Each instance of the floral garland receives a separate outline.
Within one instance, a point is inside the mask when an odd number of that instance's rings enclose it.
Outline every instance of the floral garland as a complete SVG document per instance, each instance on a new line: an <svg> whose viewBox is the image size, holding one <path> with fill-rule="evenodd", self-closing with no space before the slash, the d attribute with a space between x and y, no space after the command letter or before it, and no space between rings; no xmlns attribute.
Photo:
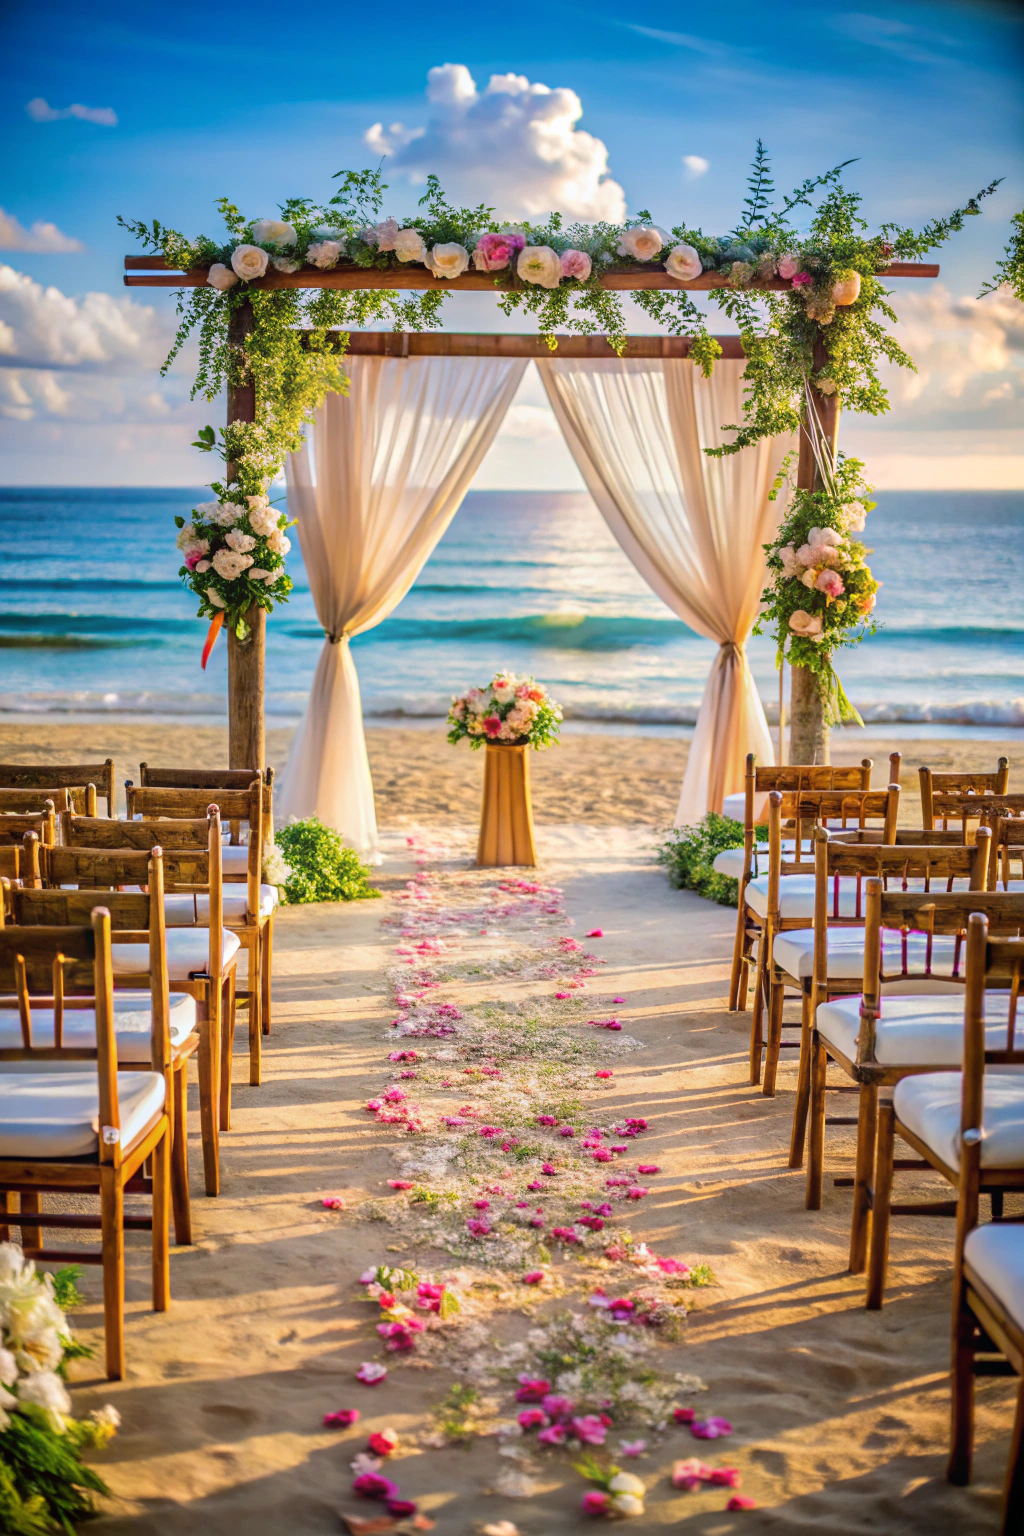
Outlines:
<svg viewBox="0 0 1024 1536"><path fill-rule="evenodd" d="M828 725L849 721L860 725L864 722L847 697L831 662L836 647L853 645L878 628L872 617L879 585L865 561L870 550L852 536L863 531L867 514L875 505L862 478L863 464L839 454L834 466L822 459L822 487L814 490L797 489L773 541L765 546L768 581L762 595L763 607L753 631L761 634L768 625L775 626L779 666L786 655L791 664L806 667L816 674Z"/></svg>
<svg viewBox="0 0 1024 1536"><path fill-rule="evenodd" d="M542 748L557 743L562 709L551 701L544 686L530 677L517 677L513 672L500 672L483 688L470 688L465 694L453 697L448 716L448 741L455 746L461 739L468 739L472 748L476 749L488 742Z"/></svg>
<svg viewBox="0 0 1024 1536"><path fill-rule="evenodd" d="M399 330L439 325L443 290L406 295L391 290L263 289L253 286L270 274L359 268L387 272L421 264L437 278L452 281L470 269L494 275L499 308L532 312L552 349L559 329L605 335L621 351L627 326L620 297L600 281L608 271L664 270L683 283L707 274L718 280L708 298L737 324L748 360L743 422L729 425L734 439L711 453L730 454L756 441L794 431L800 422L808 383L854 410L879 415L889 407L878 369L884 361L914 367L884 325L896 319L879 276L893 259L919 258L943 243L999 184L995 181L945 218L932 220L920 232L891 223L869 236L858 196L841 185L843 165L806 180L776 207L767 156L759 140L737 227L727 235L709 235L683 221L665 230L644 210L624 225L568 223L557 212L541 223L497 221L490 207L461 208L450 205L433 175L415 216L382 218L385 185L376 171L338 173L342 188L325 204L294 198L281 205L280 218L247 218L225 198L219 202L229 239L188 238L156 222L119 221L175 270L206 270L206 285L182 291L178 301L181 324L165 370L193 329L199 332L200 365L193 393L211 401L224 386L254 385L256 422L231 424L219 438L238 495L213 487L220 503L261 497L301 438L302 427L328 392L343 389L344 328L390 318ZM214 619L223 612L243 637L246 611L255 603L267 609L287 597L287 579L262 545L252 547L253 566L240 570L226 553L212 575L197 566L218 550L211 548L183 567L183 578L200 599L200 613ZM721 351L688 291L637 290L632 301L673 334L690 336L690 354L707 374ZM233 335L231 321L248 302L255 324L244 337ZM213 428L205 428L196 446L211 452L218 444ZM807 212L808 228L801 234L795 220ZM242 524L240 537L264 537ZM194 523L197 544L209 536Z"/></svg>
<svg viewBox="0 0 1024 1536"><path fill-rule="evenodd" d="M1013 215L1011 221L1013 232L992 278L984 283L979 293L979 298L996 291L1005 284L1017 299L1024 302L1024 210Z"/></svg>

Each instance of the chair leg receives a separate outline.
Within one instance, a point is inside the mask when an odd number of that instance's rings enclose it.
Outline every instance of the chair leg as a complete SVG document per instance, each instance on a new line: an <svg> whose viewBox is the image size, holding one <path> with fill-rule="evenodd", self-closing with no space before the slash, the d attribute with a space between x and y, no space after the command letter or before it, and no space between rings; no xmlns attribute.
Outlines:
<svg viewBox="0 0 1024 1536"><path fill-rule="evenodd" d="M1004 1493L1002 1536L1013 1536L1024 1528L1024 1377L1019 1387L1010 1447L1008 1469Z"/></svg>
<svg viewBox="0 0 1024 1536"><path fill-rule="evenodd" d="M125 1372L124 1309L125 1274L124 1255L123 1187L119 1172L109 1166L103 1166L100 1173L101 1224L106 1373L110 1380L122 1380Z"/></svg>
<svg viewBox="0 0 1024 1536"><path fill-rule="evenodd" d="M221 1021L222 1025L220 1040L221 1062L219 1102L219 1122L221 1131L230 1131L231 1113L232 1071L236 1005L236 971L233 966L222 983Z"/></svg>
<svg viewBox="0 0 1024 1536"><path fill-rule="evenodd" d="M811 1009L811 997L809 991L803 990L801 1000L801 1030L798 1075L789 1160L789 1168L799 1169L803 1163L807 1119L810 1095Z"/></svg>
<svg viewBox="0 0 1024 1536"><path fill-rule="evenodd" d="M758 953L756 965L754 995L752 1006L750 1054L750 1084L757 1087L761 1080L761 1060L764 1041L763 1027L764 994L766 971L767 949L767 937L763 928L758 943Z"/></svg>
<svg viewBox="0 0 1024 1536"><path fill-rule="evenodd" d="M875 1084L861 1083L859 1097L854 1197L851 1224L849 1271L854 1275L865 1271L872 1196L871 1181L874 1165L877 1134L878 1089Z"/></svg>
<svg viewBox="0 0 1024 1536"><path fill-rule="evenodd" d="M167 1310L170 1302L169 1245L169 1222L171 1199L170 1167L171 1161L171 1127L169 1121L165 1132L152 1153L152 1303L154 1311L162 1312Z"/></svg>
<svg viewBox="0 0 1024 1536"><path fill-rule="evenodd" d="M768 1028L762 1094L767 1097L774 1097L775 1093L777 1070L780 1056L784 1001L784 983L766 975L769 984Z"/></svg>
<svg viewBox="0 0 1024 1536"><path fill-rule="evenodd" d="M977 1325L966 1301L966 1288L961 1271L957 1273L953 1325L951 1387L951 1434L950 1453L947 1465L947 1480L955 1485L964 1486L970 1482L974 1428L974 1359Z"/></svg>
<svg viewBox="0 0 1024 1536"><path fill-rule="evenodd" d="M265 925L263 932L261 950L262 1021L262 1034L270 1035L271 1030L273 939L274 925L274 916L272 913Z"/></svg>
<svg viewBox="0 0 1024 1536"><path fill-rule="evenodd" d="M879 1105L878 1114L877 1146L870 1242L866 1305L869 1310L880 1310L883 1303L887 1272L890 1211L894 1171L895 1127L895 1112L891 1101Z"/></svg>
<svg viewBox="0 0 1024 1536"><path fill-rule="evenodd" d="M192 1241L188 1160L187 1097L187 1062L181 1062L173 1074L174 1115L171 1154L171 1193L176 1244L189 1246Z"/></svg>
<svg viewBox="0 0 1024 1536"><path fill-rule="evenodd" d="M825 1095L827 1060L826 1052L816 1028L812 1027L810 1049L810 1116L805 1205L808 1210L819 1210L821 1206L823 1173L825 1114Z"/></svg>
<svg viewBox="0 0 1024 1536"><path fill-rule="evenodd" d="M206 1017L200 1025L199 1070L199 1092L205 1190L208 1197L218 1196L220 1189L219 1150L219 1118L221 999L219 983L210 983L206 990Z"/></svg>
<svg viewBox="0 0 1024 1536"><path fill-rule="evenodd" d="M39 1227L30 1225L22 1220L21 1225L21 1245L24 1250L33 1250L42 1247L42 1232ZM21 1193L20 1202L21 1215L27 1216L42 1213L41 1196L39 1192L34 1190L26 1190Z"/></svg>
<svg viewBox="0 0 1024 1536"><path fill-rule="evenodd" d="M736 1011L745 1005L745 985L741 986L741 976L745 969L746 933L745 908L742 889L739 896L728 1006L730 1011ZM741 1002L741 992L744 998Z"/></svg>
<svg viewBox="0 0 1024 1536"><path fill-rule="evenodd" d="M0 1196L0 1242L10 1242L10 1227L11 1223L9 1218L17 1216L19 1207L17 1193L12 1191L4 1191Z"/></svg>
<svg viewBox="0 0 1024 1536"><path fill-rule="evenodd" d="M1004 1201L1004 1190L992 1190L990 1194L992 1221L999 1221L1003 1219Z"/></svg>

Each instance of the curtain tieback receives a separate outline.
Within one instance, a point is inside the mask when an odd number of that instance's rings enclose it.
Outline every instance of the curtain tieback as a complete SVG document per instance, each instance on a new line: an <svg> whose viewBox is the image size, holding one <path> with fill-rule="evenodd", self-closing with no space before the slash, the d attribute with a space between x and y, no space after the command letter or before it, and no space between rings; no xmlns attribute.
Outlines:
<svg viewBox="0 0 1024 1536"><path fill-rule="evenodd" d="M325 628L324 632L325 638L333 645L347 642L348 636L343 633L335 634Z"/></svg>
<svg viewBox="0 0 1024 1536"><path fill-rule="evenodd" d="M720 651L726 653L726 656L735 659L740 659L744 655L745 647L734 640L725 640L720 643Z"/></svg>

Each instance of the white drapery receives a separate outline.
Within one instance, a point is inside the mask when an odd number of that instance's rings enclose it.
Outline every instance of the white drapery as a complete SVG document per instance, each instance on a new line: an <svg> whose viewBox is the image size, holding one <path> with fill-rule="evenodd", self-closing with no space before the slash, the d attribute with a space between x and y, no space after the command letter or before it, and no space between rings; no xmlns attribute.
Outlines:
<svg viewBox="0 0 1024 1536"><path fill-rule="evenodd" d="M502 421L527 363L499 358L432 358L394 359L355 357L347 360L349 395L330 394L318 410L309 434L315 459L310 461L309 442L287 462L288 496L317 613L327 637L315 674L306 711L294 741L279 800L280 818L318 816L368 859L379 859L373 793L364 736L358 680L348 641L383 621L405 596L450 523Z"/></svg>
<svg viewBox="0 0 1024 1536"><path fill-rule="evenodd" d="M681 620L720 645L703 695L676 816L677 825L693 824L709 810L721 811L725 795L743 788L745 755L752 750L763 764L775 762L771 740L744 648L756 615L764 576L764 549L777 527L782 507L768 496L791 439L773 439L724 458L709 458L703 450L730 440L722 425L742 420L743 360L718 360L709 379L687 360L614 359L594 361L556 358L538 364L554 412L588 488L618 542L647 583Z"/></svg>

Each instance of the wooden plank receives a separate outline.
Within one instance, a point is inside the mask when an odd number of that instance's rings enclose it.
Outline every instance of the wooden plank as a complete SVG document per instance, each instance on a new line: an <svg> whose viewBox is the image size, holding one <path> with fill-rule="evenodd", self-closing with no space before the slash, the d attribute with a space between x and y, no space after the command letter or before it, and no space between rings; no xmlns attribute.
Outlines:
<svg viewBox="0 0 1024 1536"><path fill-rule="evenodd" d="M414 357L448 356L526 358L547 358L553 355L545 340L539 335L488 333L370 331L346 333L336 331L328 333L334 340L348 334L347 356ZM632 335L627 337L624 356L632 358L673 359L689 356L691 338L654 335ZM616 356L606 336L570 336L559 333L557 355L561 358L610 359ZM741 359L745 356L740 337L733 335L717 337L724 358Z"/></svg>
<svg viewBox="0 0 1024 1536"><path fill-rule="evenodd" d="M325 271L310 268L294 273L271 272L248 285L257 290L288 288L366 290L436 290L502 292L521 286L511 274L468 272L455 279L435 278L424 266L412 265L402 268L381 270L348 266ZM609 267L600 278L602 288L619 291L656 290L705 291L730 287L728 278L720 273L703 273L694 280L680 281L669 275L661 265L645 269ZM167 268L162 258L125 258L127 270L123 280L127 287L197 287L207 283L207 269L196 269L178 274ZM933 278L939 276L939 264L894 263L878 274L884 278ZM754 291L791 291L790 282L777 278L750 284Z"/></svg>

